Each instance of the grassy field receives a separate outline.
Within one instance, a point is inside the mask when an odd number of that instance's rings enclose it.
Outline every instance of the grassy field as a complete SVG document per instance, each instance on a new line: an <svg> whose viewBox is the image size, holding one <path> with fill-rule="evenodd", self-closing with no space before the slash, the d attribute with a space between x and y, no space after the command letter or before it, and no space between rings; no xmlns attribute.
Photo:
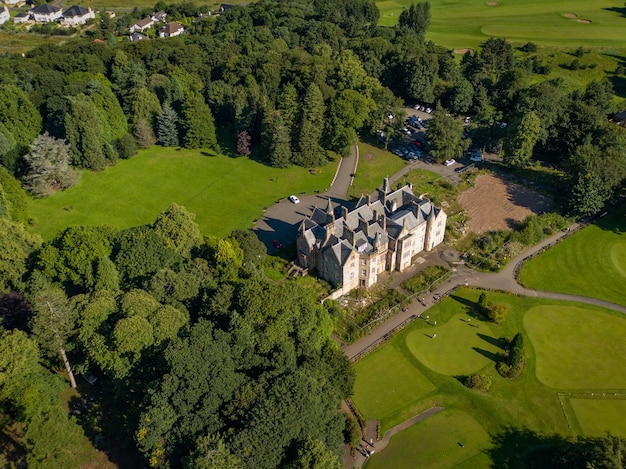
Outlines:
<svg viewBox="0 0 626 469"><path fill-rule="evenodd" d="M173 202L183 205L195 215L203 234L224 237L235 229L252 227L254 220L261 217L264 208L293 193L301 194L327 190L336 170L336 161L316 170L314 176L306 169L299 167L284 169L272 168L246 158L230 158L224 155L208 156L199 151L177 150L170 148L154 147L99 173L84 172L78 184L72 188L46 199L33 200L29 211L33 219L32 229L48 240L65 227L75 225L110 225L120 228L149 223Z"/></svg>
<svg viewBox="0 0 626 469"><path fill-rule="evenodd" d="M397 418L399 413L404 414L408 406L416 414L420 411L412 405L437 388L412 364L414 360L412 356L406 356L402 349L389 345L378 353L367 356L356 365L357 376L367 375L373 379L362 380L358 378L355 385L355 403L362 412L369 417L379 420L385 420Z"/></svg>
<svg viewBox="0 0 626 469"><path fill-rule="evenodd" d="M613 434L626 438L626 419L623 418L626 414L626 398L620 400L614 399L570 399L570 403L575 413L578 422L585 436L593 437L604 436L608 430Z"/></svg>
<svg viewBox="0 0 626 469"><path fill-rule="evenodd" d="M571 306L557 306L551 305L534 307L527 312L524 318L524 325L537 354L537 363L536 374L540 381L553 388L570 389L588 388L591 384L598 389L626 389L626 374L623 369L626 352L626 322L623 318Z"/></svg>
<svg viewBox="0 0 626 469"><path fill-rule="evenodd" d="M586 228L526 263L523 267L520 276L521 283L530 288L560 292L598 298L626 306L626 297L624 290L626 279L626 205L620 209L600 219L593 225Z"/></svg>
<svg viewBox="0 0 626 469"><path fill-rule="evenodd" d="M470 422L461 417L458 424L451 423L447 430L464 432L448 440L437 437L436 424L428 428L429 418L392 438L390 447L372 459L367 467L431 467L434 463L431 458L438 457L435 467L488 467L487 454L447 452L451 440L464 438L471 441L466 432L465 424L479 437L475 446L478 452L496 442L506 428L525 428L538 434L557 434L567 437L601 428L620 430L609 410L596 413L576 410L567 403L565 413L557 393L598 394L603 392L626 393L626 376L622 376L619 360L624 356L623 338L626 331L626 317L597 307L488 292L488 301L505 305L508 309L507 319L498 325L479 322L474 313L480 291L462 288L429 310L430 323L438 322L436 339L429 338L435 328L424 320L417 320L355 365L357 373L354 401L367 419L380 419L382 433L435 404L447 408L443 413L460 411L469 416ZM501 351L500 338L510 338L520 330L525 338L525 367L522 375L513 380L502 379L494 369L493 355ZM492 387L487 393L464 388L452 373L478 373L492 378ZM576 344L577 360L571 362L569 354L571 344ZM438 353L421 348L422 335L425 347L442 347ZM425 379L436 388L427 392L422 387ZM375 402L372 389L386 398L381 402ZM401 397L414 385L415 392L407 398ZM482 430L492 437L490 442L479 435ZM617 413L622 401L611 400ZM470 421L480 422L481 430L475 430ZM424 446L414 450L411 445L422 445L421 439L427 440ZM498 447L498 451L506 453L510 448ZM467 317L480 328L467 324ZM608 410L611 404L597 404ZM458 460L458 454L465 454L465 459ZM442 441L442 447L437 446L437 441ZM485 353L476 353L478 348Z"/></svg>
<svg viewBox="0 0 626 469"><path fill-rule="evenodd" d="M406 163L400 158L390 152L367 143L359 142L359 152L360 156L357 171L354 180L354 182L349 191L349 197L355 198L372 193L375 189L382 186L383 178L392 175L404 167Z"/></svg>
<svg viewBox="0 0 626 469"><path fill-rule="evenodd" d="M23 33L11 33L3 31L0 31L0 54L11 53L24 53L41 45L46 44L61 44L69 38L58 36L52 36L52 37L35 34Z"/></svg>
<svg viewBox="0 0 626 469"><path fill-rule="evenodd" d="M490 36L505 37L512 42L521 43L532 41L537 44L567 47L603 47L626 48L626 37L623 33L625 22L623 5L609 0L599 0L591 2L586 0L527 0L523 2L512 0L497 0L492 2L483 0L430 0L432 18L430 27L427 33L427 39L450 48L475 48ZM381 13L379 25L396 25L400 12L411 4L411 0L376 1Z"/></svg>
<svg viewBox="0 0 626 469"><path fill-rule="evenodd" d="M367 469L387 468L402 469L411 469L417 467L446 469L461 463L471 463L471 467L488 467L488 458L482 453L489 445L489 435L481 425L468 413L456 410L444 410L393 437L388 447L380 453L373 455L367 464Z"/></svg>

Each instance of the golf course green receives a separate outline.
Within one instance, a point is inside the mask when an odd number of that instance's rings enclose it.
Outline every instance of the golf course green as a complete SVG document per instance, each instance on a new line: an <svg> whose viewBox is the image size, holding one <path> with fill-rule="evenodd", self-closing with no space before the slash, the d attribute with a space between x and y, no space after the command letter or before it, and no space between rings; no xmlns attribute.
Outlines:
<svg viewBox="0 0 626 469"><path fill-rule="evenodd" d="M626 389L626 374L624 370L624 358L626 354L626 318L572 306L545 305L532 308L524 315L524 325L537 355L536 366L536 373L539 380L548 386L559 389Z"/></svg>
<svg viewBox="0 0 626 469"><path fill-rule="evenodd" d="M491 36L504 37L515 43L525 43L532 40L535 44L565 47L577 47L581 45L585 47L622 48L626 47L626 36L622 33L626 22L623 10L623 4L604 0L593 1L581 0L526 0L522 2L517 0L463 0L462 2L450 0L430 0L432 20L426 38L436 43L453 49L462 48L477 48L479 44ZM376 2L380 12L379 24L388 26L397 24L400 13L411 4L412 0L387 0Z"/></svg>
<svg viewBox="0 0 626 469"><path fill-rule="evenodd" d="M462 287L428 310L429 320L417 319L383 345L355 364L356 376L354 402L366 420L380 420L381 434L436 405L445 409L391 436L389 446L369 459L366 468L461 467L491 467L490 448L502 441L498 436L511 429L527 431L537 435L596 436L610 431L617 435L626 436L622 418L626 394L626 375L623 371L623 358L626 354L626 316L594 306L538 298L520 297L504 293L486 292L488 301L504 305L508 311L505 320L499 325L480 320L476 305L481 291ZM520 376L506 380L495 371L495 361L505 355L502 339L511 339L519 331L524 337L524 366ZM478 374L491 384L488 390L469 389L461 384L462 376ZM509 449L498 446L498 454L508 453Z"/></svg>
<svg viewBox="0 0 626 469"><path fill-rule="evenodd" d="M626 281L626 206L623 206L565 240L524 264L519 277L522 284L530 288L597 298L626 306L625 285Z"/></svg>

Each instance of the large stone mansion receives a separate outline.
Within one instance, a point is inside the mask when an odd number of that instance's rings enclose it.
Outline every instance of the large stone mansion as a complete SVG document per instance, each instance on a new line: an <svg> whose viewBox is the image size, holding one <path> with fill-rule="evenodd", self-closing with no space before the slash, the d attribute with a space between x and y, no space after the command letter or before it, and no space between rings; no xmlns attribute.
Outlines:
<svg viewBox="0 0 626 469"><path fill-rule="evenodd" d="M390 190L390 183L386 177L375 201L371 196L361 197L354 209L350 211L342 205L340 216L336 216L330 198L326 210L315 208L311 216L303 219L297 234L297 252L298 262L301 267L316 272L318 276L341 288L343 295L356 287L369 287L375 284L382 271L402 271L411 265L415 255L424 250L429 251L443 241L447 217L445 212L428 201L415 196L410 183L394 191Z"/></svg>

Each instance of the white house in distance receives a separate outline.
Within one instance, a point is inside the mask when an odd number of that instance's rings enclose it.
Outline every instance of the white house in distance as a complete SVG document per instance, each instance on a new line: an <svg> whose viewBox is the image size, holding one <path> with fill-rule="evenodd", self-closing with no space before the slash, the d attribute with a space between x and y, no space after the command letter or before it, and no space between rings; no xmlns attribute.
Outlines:
<svg viewBox="0 0 626 469"><path fill-rule="evenodd" d="M38 22L53 22L61 18L62 14L62 9L54 5L48 4L43 4L34 7L30 10L30 14L33 19Z"/></svg>
<svg viewBox="0 0 626 469"><path fill-rule="evenodd" d="M151 17L147 17L143 19L136 22L132 24L131 25L129 29L131 33L138 32L136 31L143 32L144 32L149 29L154 25L154 21Z"/></svg>
<svg viewBox="0 0 626 469"><path fill-rule="evenodd" d="M5 5L0 11L0 25L4 23L10 19L10 15L7 7Z"/></svg>
<svg viewBox="0 0 626 469"><path fill-rule="evenodd" d="M30 13L28 12L23 12L19 13L13 17L13 22L16 23L25 23L29 21L30 21Z"/></svg>
<svg viewBox="0 0 626 469"><path fill-rule="evenodd" d="M375 284L383 271L403 271L413 263L415 255L425 250L429 251L443 241L447 217L445 212L428 201L414 195L410 183L393 192L390 187L387 177L375 201L370 196L361 198L354 209L350 211L344 206L340 207L341 213L337 216L329 198L326 211L315 208L312 215L303 220L298 230L296 243L298 264L305 269L315 271L318 276L341 288L341 294L345 294L357 287L369 287Z"/></svg>
<svg viewBox="0 0 626 469"><path fill-rule="evenodd" d="M95 14L91 8L85 8L80 6L74 5L62 12L63 20L60 22L66 26L72 26L83 25L90 19L95 19Z"/></svg>
<svg viewBox="0 0 626 469"><path fill-rule="evenodd" d="M161 38L172 37L178 36L184 32L184 27L180 24L176 22L170 22L159 29L159 35Z"/></svg>
<svg viewBox="0 0 626 469"><path fill-rule="evenodd" d="M24 3L26 1L22 0L2 0L1 4L2 3L6 4L4 5L13 6L17 6Z"/></svg>

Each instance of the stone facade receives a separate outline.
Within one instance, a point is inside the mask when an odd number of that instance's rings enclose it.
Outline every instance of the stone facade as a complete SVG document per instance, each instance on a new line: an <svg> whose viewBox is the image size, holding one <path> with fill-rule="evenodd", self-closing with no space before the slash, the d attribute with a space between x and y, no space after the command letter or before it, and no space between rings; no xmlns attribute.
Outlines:
<svg viewBox="0 0 626 469"><path fill-rule="evenodd" d="M313 214L302 221L297 233L297 257L300 266L316 272L318 276L341 288L344 294L357 287L370 287L377 282L379 274L385 271L402 271L411 265L415 255L423 251L429 251L443 241L447 216L443 210L433 205L430 201L421 199L413 194L411 184L391 192L390 182L386 179L374 200L370 197L362 197L353 210L349 211L345 206L333 207L330 199L325 211L315 207Z"/></svg>

